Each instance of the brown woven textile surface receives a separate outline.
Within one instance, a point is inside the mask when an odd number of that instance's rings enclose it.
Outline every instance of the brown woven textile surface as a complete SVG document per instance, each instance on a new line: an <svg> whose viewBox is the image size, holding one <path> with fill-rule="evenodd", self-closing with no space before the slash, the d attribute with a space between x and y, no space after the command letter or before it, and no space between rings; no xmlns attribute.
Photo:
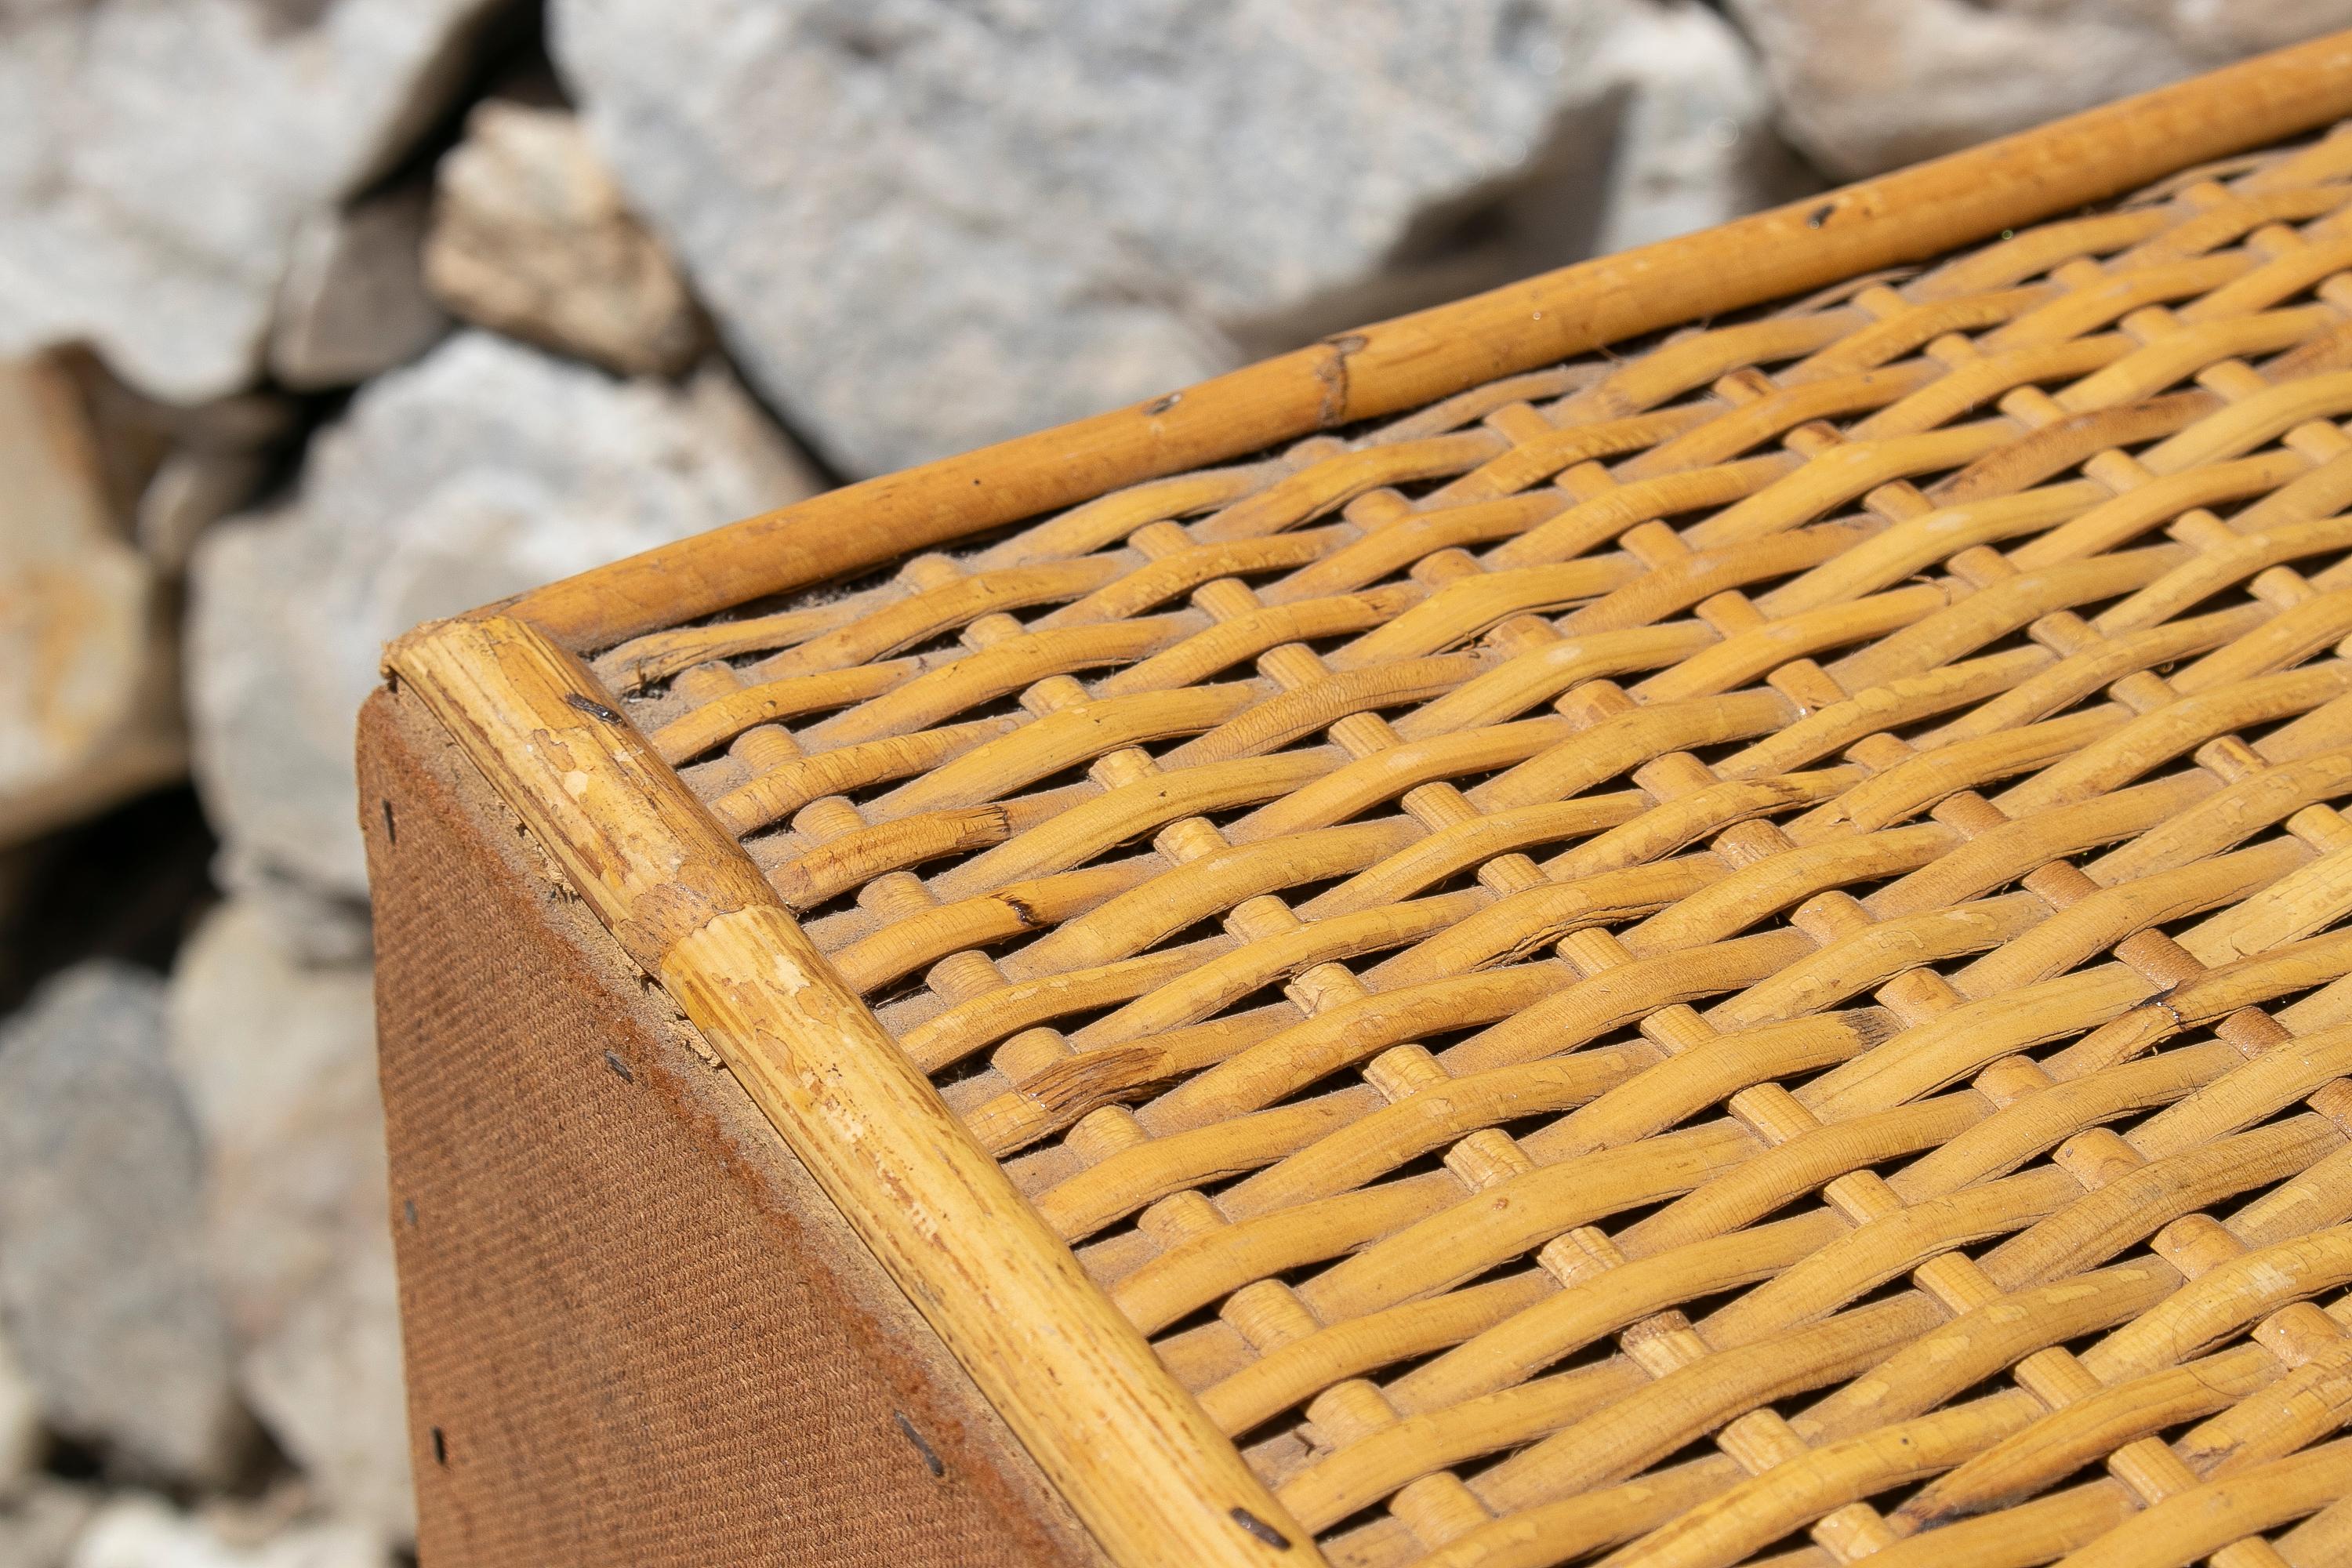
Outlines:
<svg viewBox="0 0 2352 1568"><path fill-rule="evenodd" d="M561 1564L1093 1565L1100 1557L987 1405L729 1078L700 1062L605 933L532 859L511 816L414 703L386 695L373 701L362 723L362 782L386 1004L381 1030L423 1563L437 1568Z"/></svg>
<svg viewBox="0 0 2352 1568"><path fill-rule="evenodd" d="M1376 428L1133 489L869 583L638 637L593 663L856 988L1336 1563L1839 1563L2343 1562L2352 1488L2352 829L2333 804L2352 789L2352 135L2181 177L2118 208L2026 231L1926 270L1467 392Z"/></svg>

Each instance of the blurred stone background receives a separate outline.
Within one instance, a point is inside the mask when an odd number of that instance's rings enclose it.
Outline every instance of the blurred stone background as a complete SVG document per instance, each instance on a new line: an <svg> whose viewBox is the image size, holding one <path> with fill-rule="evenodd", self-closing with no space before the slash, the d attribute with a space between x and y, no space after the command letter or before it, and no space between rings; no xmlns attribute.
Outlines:
<svg viewBox="0 0 2352 1568"><path fill-rule="evenodd" d="M1348 325L1801 195L2352 22L2350 0L0 0L0 1563L21 1568L378 1568L405 1554L411 1531L350 734L383 641L411 625L854 479L1139 399Z"/></svg>

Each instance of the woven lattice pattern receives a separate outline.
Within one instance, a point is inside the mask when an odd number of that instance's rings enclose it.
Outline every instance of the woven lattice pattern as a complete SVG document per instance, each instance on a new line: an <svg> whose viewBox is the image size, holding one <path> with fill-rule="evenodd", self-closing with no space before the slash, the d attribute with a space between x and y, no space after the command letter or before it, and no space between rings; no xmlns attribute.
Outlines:
<svg viewBox="0 0 2352 1568"><path fill-rule="evenodd" d="M2025 231L1928 269L1474 390L1354 436L1140 486L871 583L635 639L595 666L889 1029L1337 1563L2321 1563L2347 1548L2352 1385L2352 134L2188 175L2117 208Z"/></svg>

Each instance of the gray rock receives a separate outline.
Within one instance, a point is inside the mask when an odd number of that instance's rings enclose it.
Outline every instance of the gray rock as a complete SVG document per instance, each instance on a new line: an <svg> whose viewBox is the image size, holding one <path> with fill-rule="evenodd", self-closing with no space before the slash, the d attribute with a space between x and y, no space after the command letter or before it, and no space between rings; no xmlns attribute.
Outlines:
<svg viewBox="0 0 2352 1568"><path fill-rule="evenodd" d="M396 1298L387 1215L385 1154L375 1065L372 981L366 966L304 967L284 955L260 913L234 900L214 910L183 950L172 978L169 1005L171 1056L202 1131L207 1155L205 1200L211 1266L237 1344L237 1375L247 1402L332 1515L362 1523L383 1540L413 1534Z"/></svg>
<svg viewBox="0 0 2352 1568"><path fill-rule="evenodd" d="M89 1489L41 1477L13 1495L0 1496L0 1563L14 1568L64 1568L74 1546L98 1507L98 1495Z"/></svg>
<svg viewBox="0 0 2352 1568"><path fill-rule="evenodd" d="M0 1324L0 1500L14 1498L26 1489L44 1458L47 1445L38 1396L4 1329ZM0 1553L0 1562L11 1561L5 1553Z"/></svg>
<svg viewBox="0 0 2352 1568"><path fill-rule="evenodd" d="M288 1299L285 1316L240 1358L240 1383L265 1424L281 1441L335 1517L363 1525L372 1538L403 1544L415 1537L415 1504L407 1460L408 1432L400 1348L397 1281L382 1206L376 1208L373 1239L349 1231L343 1265Z"/></svg>
<svg viewBox="0 0 2352 1568"><path fill-rule="evenodd" d="M633 204L677 255L746 372L828 458L850 471L875 472L1167 391L1277 343L1575 258L1592 246L1614 166L1658 168L1641 138L1682 117L1634 111L1661 78L1620 35L1672 26L1717 57L1737 58L1721 20L1691 0L1471 0L1447 6L1384 0L1170 0L1110 7L1076 0L555 0L550 27L555 61ZM1749 200L1735 179L1718 199Z"/></svg>
<svg viewBox="0 0 2352 1568"><path fill-rule="evenodd" d="M389 1568L390 1553L362 1527L341 1522L283 1524L262 1534L220 1509L184 1514L158 1498L128 1493L109 1501L94 1516L68 1559L68 1568Z"/></svg>
<svg viewBox="0 0 2352 1568"><path fill-rule="evenodd" d="M283 449L298 432L301 416L294 401L276 393L248 392L190 405L160 403L129 388L86 353L71 357L94 415L115 506L126 531L152 567L170 578L183 573L194 539L205 528L248 504L278 466Z"/></svg>
<svg viewBox="0 0 2352 1568"><path fill-rule="evenodd" d="M436 173L436 205L425 258L426 279L442 303L467 321L630 374L671 374L688 367L708 347L707 325L665 251L635 218L572 113L491 99L470 111L464 141L443 158Z"/></svg>
<svg viewBox="0 0 2352 1568"><path fill-rule="evenodd" d="M1788 137L1832 174L1850 179L1930 157L2220 66L2239 58L2352 25L2352 0L1729 0L1732 13L1761 49Z"/></svg>
<svg viewBox="0 0 2352 1568"><path fill-rule="evenodd" d="M291 400L274 393L248 392L185 405L160 402L126 384L84 347L42 354L35 363L49 367L77 393L96 452L99 477L114 531L133 541L157 572L174 577L184 563L185 545L202 527L247 502L299 424L299 409Z"/></svg>
<svg viewBox="0 0 2352 1568"><path fill-rule="evenodd" d="M88 340L125 379L163 398L190 402L240 388L257 368L291 237L307 216L331 208L388 168L444 105L464 74L478 30L506 0L97 0L0 11L0 353Z"/></svg>
<svg viewBox="0 0 2352 1568"><path fill-rule="evenodd" d="M280 952L295 962L313 967L366 963L373 950L367 900L355 890L326 889L303 880L248 847L231 843L215 858L214 879L268 934Z"/></svg>
<svg viewBox="0 0 2352 1568"><path fill-rule="evenodd" d="M95 432L72 380L50 360L0 361L0 474L5 474L5 500L0 502L0 846L19 842L176 775L184 766L185 742L177 710L174 632L154 572L114 527Z"/></svg>
<svg viewBox="0 0 2352 1568"><path fill-rule="evenodd" d="M247 392L194 404L170 404L147 396L113 375L96 356L83 347L49 355L76 383L94 430L112 515L121 532L143 540L141 514L158 474L179 454L227 458L264 454L283 447L300 425L300 410L291 400L277 393Z"/></svg>
<svg viewBox="0 0 2352 1568"><path fill-rule="evenodd" d="M1759 208L1788 201L1821 188L1822 179L1793 155L1773 129L1774 105L1752 50L1714 11L1695 5L1643 11L1612 36L1609 66L1629 85L1592 253L1609 254L1703 228Z"/></svg>
<svg viewBox="0 0 2352 1568"><path fill-rule="evenodd" d="M270 469L270 458L265 450L212 450L191 447L169 452L142 491L134 513L133 535L141 552L158 571L175 576L184 570L195 541L206 528L252 500Z"/></svg>
<svg viewBox="0 0 2352 1568"><path fill-rule="evenodd" d="M431 192L422 180L341 211L313 214L298 229L278 300L268 351L268 368L278 381L296 389L311 390L352 384L417 356L447 331L450 322L425 288L422 257Z"/></svg>
<svg viewBox="0 0 2352 1568"><path fill-rule="evenodd" d="M426 618L446 616L808 493L815 479L724 373L706 370L681 389L653 382L623 383L481 332L459 332L415 363L367 384L339 423L315 437L297 494L278 510L225 521L201 541L191 567L190 693L199 785L210 817L248 874L275 876L329 894L364 896L363 861L353 816L352 716L374 683L382 644Z"/></svg>
<svg viewBox="0 0 2352 1568"><path fill-rule="evenodd" d="M162 982L143 971L91 962L51 981L0 1032L0 1310L53 1429L102 1448L123 1472L216 1484L236 1469L250 1429L233 1390L230 1338L202 1252L201 1159L195 1126L166 1056Z"/></svg>

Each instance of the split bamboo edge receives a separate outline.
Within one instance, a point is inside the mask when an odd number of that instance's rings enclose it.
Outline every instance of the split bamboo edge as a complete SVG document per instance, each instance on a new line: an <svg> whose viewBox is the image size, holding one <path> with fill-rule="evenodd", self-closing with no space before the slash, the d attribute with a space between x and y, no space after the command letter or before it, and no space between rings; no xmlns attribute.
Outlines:
<svg viewBox="0 0 2352 1568"><path fill-rule="evenodd" d="M1234 458L1314 433L1424 405L1468 387L1658 330L1913 262L2141 186L2181 169L2299 134L2352 113L2352 31L2331 36L1715 228L1565 267L1523 281L1342 334L1153 400L840 489L561 581L489 608L530 624L572 652L590 653L640 633L866 569L906 553L1074 504L1133 483Z"/></svg>
<svg viewBox="0 0 2352 1568"><path fill-rule="evenodd" d="M1080 1266L805 938L755 867L644 741L586 668L531 627L507 616L430 625L394 646L387 673L416 693L516 812L633 961L666 989L946 1342L1114 1562L1140 1568L1250 1568L1321 1563L1318 1551Z"/></svg>

